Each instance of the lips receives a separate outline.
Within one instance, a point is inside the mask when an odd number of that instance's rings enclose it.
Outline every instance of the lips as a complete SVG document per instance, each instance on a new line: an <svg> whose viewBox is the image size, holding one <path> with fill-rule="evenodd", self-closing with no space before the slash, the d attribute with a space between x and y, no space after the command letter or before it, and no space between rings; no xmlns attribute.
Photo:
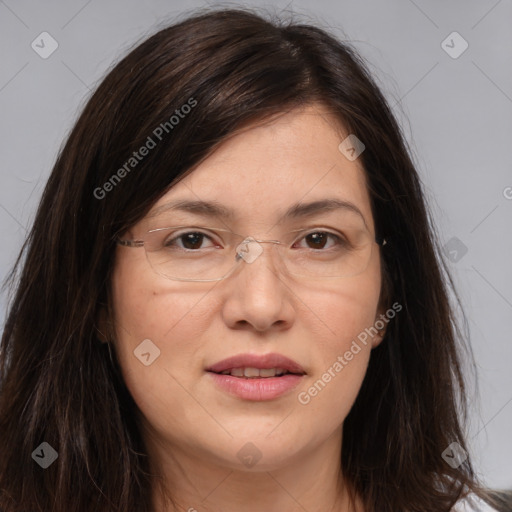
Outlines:
<svg viewBox="0 0 512 512"><path fill-rule="evenodd" d="M207 368L207 374L216 388L239 399L251 401L257 401L274 400L289 395L293 389L300 385L306 374L303 368L296 362L282 355L273 353L264 355L244 354L231 357L223 360Z"/></svg>
<svg viewBox="0 0 512 512"><path fill-rule="evenodd" d="M303 375L307 372L296 362L289 358L277 353L264 354L266 355L244 354L236 355L218 362L206 369L207 371L219 374L226 372L232 372L235 376L243 378L258 378L258 374L251 370L270 370L270 369L283 370L277 373ZM264 378L266 371L260 372L260 378ZM238 370L246 370L241 374Z"/></svg>

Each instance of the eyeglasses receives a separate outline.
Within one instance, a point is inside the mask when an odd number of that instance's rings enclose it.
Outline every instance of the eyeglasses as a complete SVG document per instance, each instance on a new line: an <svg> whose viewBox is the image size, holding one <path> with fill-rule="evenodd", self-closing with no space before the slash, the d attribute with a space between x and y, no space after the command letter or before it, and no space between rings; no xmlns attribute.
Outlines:
<svg viewBox="0 0 512 512"><path fill-rule="evenodd" d="M355 276L365 271L368 265L375 246L384 246L387 241L372 236L367 229L360 227L348 229L344 232L330 231L318 228L306 230L302 229L289 232L280 240L261 240L243 236L226 229L214 227L184 226L175 226L149 230L142 240L128 240L116 239L119 245L135 248L144 247L149 264L157 274L168 279L180 281L218 281L230 276L242 260L251 265L262 253L264 243L273 244L280 256L280 260L289 274L309 278L341 278ZM294 247L304 241L312 247ZM208 241L211 245L203 246L204 241Z"/></svg>

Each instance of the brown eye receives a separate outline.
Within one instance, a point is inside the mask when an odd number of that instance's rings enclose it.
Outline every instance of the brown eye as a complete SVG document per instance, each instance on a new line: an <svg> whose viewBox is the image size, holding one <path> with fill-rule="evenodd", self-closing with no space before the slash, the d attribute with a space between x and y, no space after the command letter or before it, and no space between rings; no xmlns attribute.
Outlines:
<svg viewBox="0 0 512 512"><path fill-rule="evenodd" d="M323 232L317 232L306 236L305 239L312 243L312 248L317 249L323 249L328 241L328 237L329 235Z"/></svg>
<svg viewBox="0 0 512 512"><path fill-rule="evenodd" d="M307 244L307 248L319 250L325 249L328 243L329 237L335 241L335 245L342 247L348 245L346 241L340 237L330 232L317 231L308 234L301 240L305 240ZM326 248L332 248L332 243L331 246Z"/></svg>
<svg viewBox="0 0 512 512"><path fill-rule="evenodd" d="M186 232L166 241L163 245L167 248L172 247L176 245L176 241L180 240L182 243L177 245L178 248L189 250L195 250L203 248L202 243L205 239L212 240L206 234L199 232Z"/></svg>

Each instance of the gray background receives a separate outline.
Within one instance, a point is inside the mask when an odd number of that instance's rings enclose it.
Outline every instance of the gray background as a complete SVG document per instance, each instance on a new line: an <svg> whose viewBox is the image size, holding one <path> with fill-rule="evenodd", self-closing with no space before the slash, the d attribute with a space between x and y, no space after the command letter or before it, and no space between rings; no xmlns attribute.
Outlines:
<svg viewBox="0 0 512 512"><path fill-rule="evenodd" d="M272 6L256 0L243 5L269 7L273 13L285 9L307 16L340 37L351 40L366 59L404 129L423 180L434 217L470 321L473 348L479 372L480 400L474 399L469 436L478 471L489 485L512 488L512 374L511 370L512 270L511 266L512 172L512 0L451 1L401 0L374 1L346 0L316 0L313 5L305 1L277 2ZM0 175L0 280L5 277L20 247L59 148L90 93L110 65L140 39L193 8L217 3L152 0L145 1L51 0L45 2L0 0L0 42L1 46L0 91L0 146L1 150ZM60 45L51 56L44 60L30 46L46 30ZM456 52L462 48L462 41L452 37L441 43L455 30L470 46L455 59L444 50ZM7 298L5 292L0 298L3 318ZM222 3L228 7L242 4Z"/></svg>

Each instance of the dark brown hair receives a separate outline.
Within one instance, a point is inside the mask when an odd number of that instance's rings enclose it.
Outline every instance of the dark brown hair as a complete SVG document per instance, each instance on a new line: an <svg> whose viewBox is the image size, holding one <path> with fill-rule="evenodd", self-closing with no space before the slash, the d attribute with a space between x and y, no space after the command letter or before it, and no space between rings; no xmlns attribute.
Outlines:
<svg viewBox="0 0 512 512"><path fill-rule="evenodd" d="M372 352L368 370L357 399L343 426L342 471L354 491L361 495L367 511L387 512L416 511L447 512L467 490L488 496L478 484L469 460L453 469L440 455L452 441L467 450L461 422L465 417L466 394L460 353L470 357L447 296L451 281L438 252L419 179L397 121L363 61L351 45L314 26L267 19L249 10L203 10L147 38L114 66L90 98L60 152L45 189L33 225L9 280L13 294L1 343L0 366L0 509L6 512L47 511L61 512L150 511L154 480L136 418L136 406L122 380L116 357L98 340L99 312L111 313L110 281L116 237L139 221L166 191L209 155L210 151L243 125L315 102L323 103L367 147L360 157L365 168L377 233L389 240L382 254L384 304L399 302L404 309L389 325L384 341ZM117 172L165 121L168 127L157 146L125 173ZM30 455L44 441L57 450L58 460L45 471L35 464ZM177 109L196 101L196 105L174 125L169 121Z"/></svg>

